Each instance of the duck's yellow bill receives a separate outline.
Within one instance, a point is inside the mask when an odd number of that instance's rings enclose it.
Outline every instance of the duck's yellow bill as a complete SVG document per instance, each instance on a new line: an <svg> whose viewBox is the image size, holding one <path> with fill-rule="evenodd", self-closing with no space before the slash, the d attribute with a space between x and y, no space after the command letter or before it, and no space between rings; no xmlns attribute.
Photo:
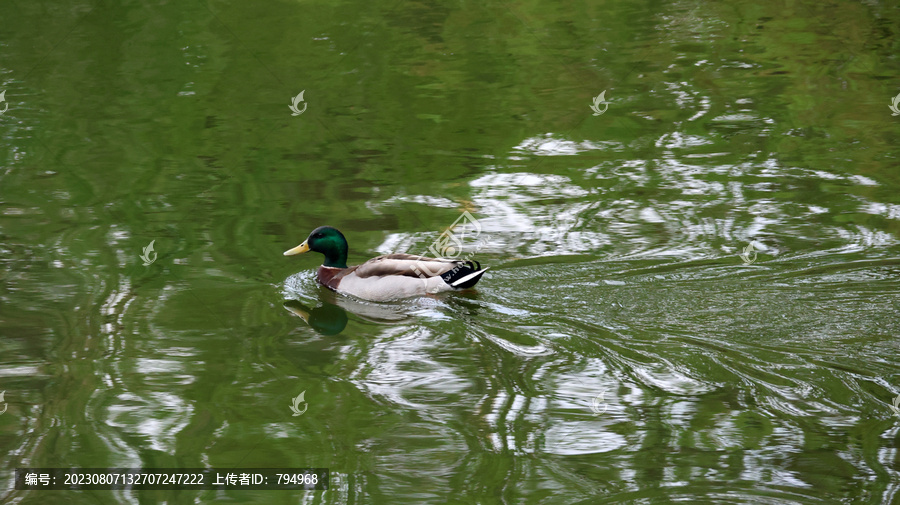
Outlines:
<svg viewBox="0 0 900 505"><path fill-rule="evenodd" d="M306 241L305 241L296 247L282 253L286 256L294 255L304 253L310 250Z"/></svg>

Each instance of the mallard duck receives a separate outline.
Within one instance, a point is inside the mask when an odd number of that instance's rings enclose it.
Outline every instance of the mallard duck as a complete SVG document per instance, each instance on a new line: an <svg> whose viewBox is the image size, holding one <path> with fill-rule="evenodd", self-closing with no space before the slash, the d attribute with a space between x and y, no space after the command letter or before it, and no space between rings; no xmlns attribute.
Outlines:
<svg viewBox="0 0 900 505"><path fill-rule="evenodd" d="M478 262L448 259L439 259L407 254L392 254L376 257L360 265L347 267L348 243L343 234L331 226L321 226L312 231L303 243L283 253L287 256L313 251L321 253L325 256L324 264L318 268L317 279L319 283L339 293L348 294L365 300L382 301L469 288L476 284L488 268L482 269Z"/></svg>

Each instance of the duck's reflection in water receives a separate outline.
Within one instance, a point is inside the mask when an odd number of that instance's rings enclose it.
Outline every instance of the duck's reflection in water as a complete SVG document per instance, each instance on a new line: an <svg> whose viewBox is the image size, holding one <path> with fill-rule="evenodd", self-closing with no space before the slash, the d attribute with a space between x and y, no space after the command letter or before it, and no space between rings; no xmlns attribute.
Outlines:
<svg viewBox="0 0 900 505"><path fill-rule="evenodd" d="M384 303L363 301L340 295L329 291L320 293L319 304L311 308L313 302L306 303L292 299L286 300L283 305L286 310L301 318L318 333L325 335L336 335L342 332L348 323L348 312L365 321L384 324L396 323L404 321L410 318L411 307L406 303Z"/></svg>
<svg viewBox="0 0 900 505"><path fill-rule="evenodd" d="M284 308L293 314L301 318L318 333L328 336L339 334L344 330L348 322L348 317L346 311L336 305L325 302L321 305L314 308L310 308L298 301L294 300L288 300L283 303Z"/></svg>

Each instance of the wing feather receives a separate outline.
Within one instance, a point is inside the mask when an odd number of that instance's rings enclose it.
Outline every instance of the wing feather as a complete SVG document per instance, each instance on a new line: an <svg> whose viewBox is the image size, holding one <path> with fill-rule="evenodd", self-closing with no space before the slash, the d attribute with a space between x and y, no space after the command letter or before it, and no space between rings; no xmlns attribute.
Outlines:
<svg viewBox="0 0 900 505"><path fill-rule="evenodd" d="M400 253L376 257L358 266L355 271L355 275L361 278L392 276L404 276L420 278L437 277L453 269L461 261L449 259L440 259Z"/></svg>

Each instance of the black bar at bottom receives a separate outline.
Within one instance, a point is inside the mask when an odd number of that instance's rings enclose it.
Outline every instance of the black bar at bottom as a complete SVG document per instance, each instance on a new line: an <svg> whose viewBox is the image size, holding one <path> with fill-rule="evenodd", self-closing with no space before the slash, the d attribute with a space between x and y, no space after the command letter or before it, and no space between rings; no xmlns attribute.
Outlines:
<svg viewBox="0 0 900 505"><path fill-rule="evenodd" d="M144 468L15 468L15 489L20 490L328 490L329 469L325 468L184 468L172 469Z"/></svg>

